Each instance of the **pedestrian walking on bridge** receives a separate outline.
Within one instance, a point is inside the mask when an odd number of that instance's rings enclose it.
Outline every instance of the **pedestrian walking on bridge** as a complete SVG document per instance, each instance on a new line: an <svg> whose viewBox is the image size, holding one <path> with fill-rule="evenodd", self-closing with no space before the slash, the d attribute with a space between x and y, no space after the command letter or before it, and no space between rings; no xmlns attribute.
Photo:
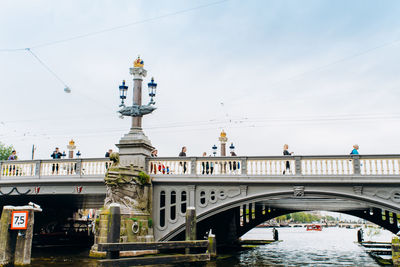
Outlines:
<svg viewBox="0 0 400 267"><path fill-rule="evenodd" d="M284 149L283 151L283 155L286 156L290 156L294 153L293 152L289 152L288 149L288 144L284 144L283 149ZM285 171L284 169L283 174L284 176L287 170L289 175L290 173L290 162L288 161L286 161L285 166Z"/></svg>
<svg viewBox="0 0 400 267"><path fill-rule="evenodd" d="M179 152L179 157L186 157L186 152L187 150L186 146L183 146L180 153ZM183 166L183 173L185 174L187 169L186 162L180 162L180 165Z"/></svg>

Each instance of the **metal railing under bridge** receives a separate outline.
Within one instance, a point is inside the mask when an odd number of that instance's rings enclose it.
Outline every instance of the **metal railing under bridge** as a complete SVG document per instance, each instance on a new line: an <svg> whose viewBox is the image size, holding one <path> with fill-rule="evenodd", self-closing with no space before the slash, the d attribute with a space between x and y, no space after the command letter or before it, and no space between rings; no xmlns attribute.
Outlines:
<svg viewBox="0 0 400 267"><path fill-rule="evenodd" d="M247 175L258 176L271 176L290 175L297 176L320 175L338 176L355 175L400 175L400 155L352 155L286 156L229 157L169 157L147 158L147 171L152 175L163 176L167 175L194 176L243 176ZM104 175L111 162L106 158L90 158L84 159L39 160L21 161L0 161L0 179L23 177L32 177L36 178L54 176L64 176L86 177Z"/></svg>

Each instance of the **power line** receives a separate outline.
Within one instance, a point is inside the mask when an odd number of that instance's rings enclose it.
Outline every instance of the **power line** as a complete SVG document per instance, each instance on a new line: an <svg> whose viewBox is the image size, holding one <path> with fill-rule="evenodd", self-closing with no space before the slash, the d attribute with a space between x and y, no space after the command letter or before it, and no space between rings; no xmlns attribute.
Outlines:
<svg viewBox="0 0 400 267"><path fill-rule="evenodd" d="M45 68L58 80L66 87L64 88L68 88L68 86L56 73L41 60L30 48L26 48L25 50L29 52L32 56L36 58L39 63Z"/></svg>
<svg viewBox="0 0 400 267"><path fill-rule="evenodd" d="M180 10L162 15L146 19L133 22L126 24L113 27L97 31L95 31L79 35L74 36L69 38L62 39L44 43L32 46L29 48L38 48L57 44L71 41L88 37L92 36L125 28L149 22L158 20L169 17L194 11L200 9L205 8L227 2L231 0L221 0L223 1L218 1L185 9ZM14 48L10 49L0 49L0 51L6 52L10 52L19 51L26 49L27 48Z"/></svg>

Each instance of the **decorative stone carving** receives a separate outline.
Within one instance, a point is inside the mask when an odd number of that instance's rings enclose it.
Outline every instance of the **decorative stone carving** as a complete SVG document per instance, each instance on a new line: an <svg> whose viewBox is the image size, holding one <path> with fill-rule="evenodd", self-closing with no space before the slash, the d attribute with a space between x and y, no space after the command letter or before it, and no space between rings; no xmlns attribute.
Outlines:
<svg viewBox="0 0 400 267"><path fill-rule="evenodd" d="M400 203L400 190L394 190L391 195L391 200L395 202Z"/></svg>
<svg viewBox="0 0 400 267"><path fill-rule="evenodd" d="M240 185L240 192L243 197L247 196L247 190L248 186L244 185Z"/></svg>
<svg viewBox="0 0 400 267"><path fill-rule="evenodd" d="M105 207L108 208L111 203L117 203L121 205L121 213L150 213L151 196L150 177L140 169L137 167L132 165L128 166L121 166L119 163L119 156L117 153L112 153L110 159L114 162L108 169L105 176L106 192Z"/></svg>
<svg viewBox="0 0 400 267"><path fill-rule="evenodd" d="M354 193L358 195L362 195L363 193L363 186L354 186L353 189Z"/></svg>
<svg viewBox="0 0 400 267"><path fill-rule="evenodd" d="M304 192L305 188L304 186L294 186L293 189L294 193L294 197L302 197L304 196Z"/></svg>
<svg viewBox="0 0 400 267"><path fill-rule="evenodd" d="M241 192L239 188L232 188L228 190L227 193L228 197L231 198L235 197L239 195L240 195Z"/></svg>

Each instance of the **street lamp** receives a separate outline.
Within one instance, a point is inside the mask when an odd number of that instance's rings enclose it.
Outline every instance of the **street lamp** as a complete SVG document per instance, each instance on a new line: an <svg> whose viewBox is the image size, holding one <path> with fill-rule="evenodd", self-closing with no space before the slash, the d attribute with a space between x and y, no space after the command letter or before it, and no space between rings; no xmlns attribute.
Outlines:
<svg viewBox="0 0 400 267"><path fill-rule="evenodd" d="M126 99L127 95L128 86L125 85L125 80L123 80L122 85L119 86L120 96L121 102L122 103L118 106L123 107L125 106L124 101Z"/></svg>
<svg viewBox="0 0 400 267"><path fill-rule="evenodd" d="M122 107L118 112L123 116L127 116L132 117L132 125L131 129L141 128L141 123L143 115L150 114L157 108L153 105L155 104L153 97L154 98L156 94L157 83L154 83L154 78L152 78L150 83L148 83L149 90L150 102L146 105L142 105L142 84L143 78L147 75L147 71L143 67L144 65L143 60L141 60L139 56L134 62L134 67L130 69L130 73L134 76L133 97L133 106L125 106L124 102L127 96L128 86L125 85L125 80L119 88L120 92L121 103L120 107Z"/></svg>
<svg viewBox="0 0 400 267"><path fill-rule="evenodd" d="M230 146L229 149L230 147L230 152L234 152L235 148L235 147L232 142Z"/></svg>
<svg viewBox="0 0 400 267"><path fill-rule="evenodd" d="M213 152L213 155L216 156L217 150L217 146L214 144L212 148Z"/></svg>
<svg viewBox="0 0 400 267"><path fill-rule="evenodd" d="M154 99L153 101L153 97L155 97L156 93L157 83L154 83L154 77L152 77L150 83L148 83L148 87L149 95L151 99L150 98L150 103L148 104L155 104Z"/></svg>

